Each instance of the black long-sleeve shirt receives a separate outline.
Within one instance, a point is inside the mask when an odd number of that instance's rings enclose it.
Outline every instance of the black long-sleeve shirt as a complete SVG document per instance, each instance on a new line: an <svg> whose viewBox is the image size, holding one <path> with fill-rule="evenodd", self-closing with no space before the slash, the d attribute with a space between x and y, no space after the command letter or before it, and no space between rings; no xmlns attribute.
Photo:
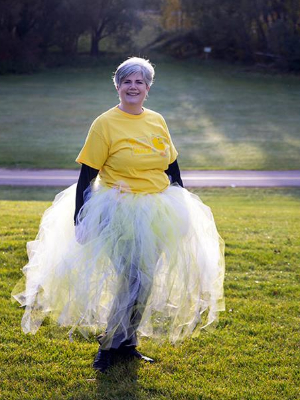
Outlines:
<svg viewBox="0 0 300 400"><path fill-rule="evenodd" d="M77 185L76 194L76 206L75 210L74 219L75 225L76 223L77 217L80 210L84 203L84 193L90 184L92 180L96 177L99 171L95 169L84 164L82 164L80 173ZM180 170L176 159L172 164L170 164L168 168L165 172L169 178L171 183L178 183L183 188L183 183L180 174Z"/></svg>
<svg viewBox="0 0 300 400"><path fill-rule="evenodd" d="M170 180L171 183L177 183L182 187L184 187L183 184L180 173L179 165L176 159L172 164L170 164L168 168L165 172L168 176Z"/></svg>

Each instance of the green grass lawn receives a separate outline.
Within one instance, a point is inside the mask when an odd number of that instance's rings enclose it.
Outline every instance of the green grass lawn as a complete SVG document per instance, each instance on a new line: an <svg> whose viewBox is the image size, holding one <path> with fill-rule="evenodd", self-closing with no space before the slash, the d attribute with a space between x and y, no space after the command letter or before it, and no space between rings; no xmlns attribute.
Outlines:
<svg viewBox="0 0 300 400"><path fill-rule="evenodd" d="M23 311L10 301L10 293L21 274L20 269L26 262L25 243L35 237L41 215L54 195L55 189L1 188L0 194L1 246L0 250L1 276L0 318L1 326L0 332L1 398L15 400L65 399L74 400L149 400L290 400L299 398L299 372L300 354L299 350L300 240L299 236L300 226L300 189L211 189L197 190L204 202L212 207L219 230L227 243L226 252L227 269L225 282L226 312L221 313L219 327L212 333L205 332L198 338L189 339L177 346L146 339L141 340L141 350L158 361L152 365L135 362L114 367L109 376L97 376L91 368L91 363L97 350L96 341L87 341L75 333L74 343L69 343L66 329L62 330L45 323L35 336L25 335L20 331L20 322Z"/></svg>
<svg viewBox="0 0 300 400"><path fill-rule="evenodd" d="M292 76L267 75L245 71L238 67L213 63L173 61L175 62L157 62L156 73L156 81L151 90L146 106L162 113L166 119L180 155L180 164L183 169L246 169L273 170L300 169L300 135L299 131L300 119L299 107L300 99L300 82L298 77ZM116 66L105 63L103 67L85 68L64 68L23 76L0 76L0 142L0 166L26 168L77 168L74 161L83 143L92 120L104 111L118 103L118 97L110 78Z"/></svg>

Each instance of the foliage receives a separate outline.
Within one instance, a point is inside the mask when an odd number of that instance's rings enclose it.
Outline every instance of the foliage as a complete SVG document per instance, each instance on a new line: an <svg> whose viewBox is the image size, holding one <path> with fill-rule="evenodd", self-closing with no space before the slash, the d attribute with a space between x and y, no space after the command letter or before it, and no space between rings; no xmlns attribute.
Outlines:
<svg viewBox="0 0 300 400"><path fill-rule="evenodd" d="M2 69L8 68L8 70L21 69L25 68L30 70L35 68L38 60L38 47L40 43L39 38L36 37L33 30L36 24L36 18L40 9L40 0L34 0L31 2L26 0L22 2L18 0L3 0L0 4L0 41L1 45L0 50L0 59Z"/></svg>
<svg viewBox="0 0 300 400"><path fill-rule="evenodd" d="M165 30L170 31L176 31L190 28L190 24L186 14L183 10L181 4L181 0L167 0L162 2L161 6L162 16L162 24Z"/></svg>
<svg viewBox="0 0 300 400"><path fill-rule="evenodd" d="M203 56L204 47L212 47L212 57L234 61L272 63L283 68L291 70L300 70L300 0L289 0L284 2L279 0L243 0L239 2L232 0L204 0L200 1L194 0L169 0L162 1L163 21L166 31L161 39L162 43L157 47L157 40L149 45L151 49L154 45L158 48L180 57L189 57L196 53ZM180 21L175 19L180 15ZM178 32L175 37L173 31Z"/></svg>
<svg viewBox="0 0 300 400"><path fill-rule="evenodd" d="M137 12L139 8L137 0L113 0L109 1L103 0L86 0L84 12L86 16L87 29L91 31L91 45L90 54L94 56L100 55L98 46L100 41L106 37L114 35L118 38L122 38L122 41L129 42L130 40L130 33L141 27L140 21Z"/></svg>
<svg viewBox="0 0 300 400"><path fill-rule="evenodd" d="M16 71L22 71L22 66L31 65L36 66L44 59L50 49L58 49L65 55L75 54L77 50L77 45L80 35L87 33L91 34L92 42L90 51L92 55L99 55L99 42L106 37L110 36L117 40L121 37L124 42L130 47L130 33L141 27L140 20L137 12L142 4L137 0L114 0L110 1L98 0L88 0L83 3L79 0L3 0L0 4L0 40L1 44L0 57L0 66L3 70Z"/></svg>
<svg viewBox="0 0 300 400"><path fill-rule="evenodd" d="M92 338L88 341L75 334L74 343L69 343L66 329L59 329L45 322L36 336L23 334L19 328L23 310L11 302L10 293L21 274L20 269L26 262L26 241L34 239L41 214L50 203L39 201L22 201L26 189L26 199L42 198L41 191L49 201L53 195L53 189L42 189L0 188L0 199L17 199L17 201L0 201L0 259L1 269L0 328L1 396L8 400L97 400L234 400L238 399L259 400L279 399L296 400L299 396L299 294L299 219L300 189L205 189L194 191L212 208L219 231L227 243L226 252L227 269L225 281L226 311L220 315L219 327L212 333L204 332L199 338L191 338L175 346L167 342L160 343L142 338L140 349L156 359L156 363L149 365L137 362L118 365L106 376L95 374L90 365L97 350L97 342Z"/></svg>
<svg viewBox="0 0 300 400"><path fill-rule="evenodd" d="M77 0L2 0L0 4L0 71L34 70L42 60L46 60L47 53L58 51L68 56L77 54L78 39L83 35L90 35L91 40L90 55L99 56L101 42L108 38L112 49L117 48L127 52L138 51L147 51L151 49L180 58L195 56L205 57L204 47L212 47L210 57L232 61L241 61L245 63L256 63L289 71L300 71L300 0L240 0L173 0L88 0L84 2ZM145 25L151 26L153 14L160 17L160 25L155 34L147 37L147 43L140 48L132 45L137 32Z"/></svg>

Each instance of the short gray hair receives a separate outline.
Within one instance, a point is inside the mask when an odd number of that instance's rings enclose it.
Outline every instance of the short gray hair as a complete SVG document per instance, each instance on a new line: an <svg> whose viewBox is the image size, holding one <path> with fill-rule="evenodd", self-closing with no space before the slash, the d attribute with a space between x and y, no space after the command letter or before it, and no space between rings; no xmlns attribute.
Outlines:
<svg viewBox="0 0 300 400"><path fill-rule="evenodd" d="M131 57L119 65L117 69L114 74L113 79L115 87L118 88L121 84L124 79L128 76L136 73L141 72L147 86L150 87L153 82L155 73L154 68L150 61L143 58L135 57Z"/></svg>

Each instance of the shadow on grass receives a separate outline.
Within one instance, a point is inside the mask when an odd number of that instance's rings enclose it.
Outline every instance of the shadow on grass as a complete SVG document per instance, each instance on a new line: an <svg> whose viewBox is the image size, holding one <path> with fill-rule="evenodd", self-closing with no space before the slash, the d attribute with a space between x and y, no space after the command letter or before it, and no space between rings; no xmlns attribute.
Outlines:
<svg viewBox="0 0 300 400"><path fill-rule="evenodd" d="M131 400L137 400L142 398L138 381L138 375L139 361L135 360L130 361L120 361L108 371L108 373L104 374L97 372L96 382L97 386L97 394L101 396L101 399L110 400L114 399Z"/></svg>

